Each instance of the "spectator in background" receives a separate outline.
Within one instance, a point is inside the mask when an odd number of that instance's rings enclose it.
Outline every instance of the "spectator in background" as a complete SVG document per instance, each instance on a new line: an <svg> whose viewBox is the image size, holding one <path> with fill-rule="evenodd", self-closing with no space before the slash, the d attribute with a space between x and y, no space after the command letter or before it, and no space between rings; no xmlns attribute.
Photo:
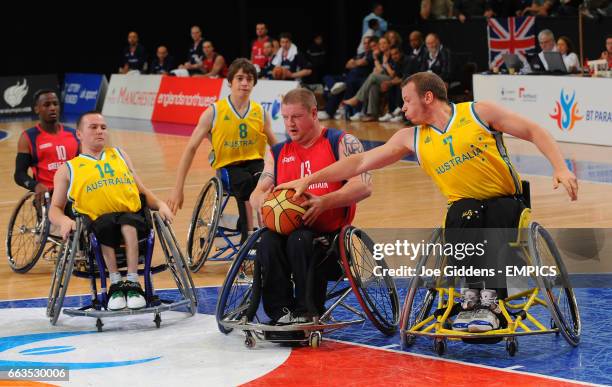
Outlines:
<svg viewBox="0 0 612 387"><path fill-rule="evenodd" d="M204 58L202 62L201 70L202 74L193 74L196 76L200 76L204 77L213 78L226 77L228 70L226 62L223 56L219 54L215 51L214 47L211 41L204 41L203 45L202 45L204 53Z"/></svg>
<svg viewBox="0 0 612 387"><path fill-rule="evenodd" d="M548 65L545 58L543 52L558 51L555 43L555 39L554 35L552 31L548 29L544 29L538 33L538 41L542 51L538 54L539 58L543 65L546 70L548 70Z"/></svg>
<svg viewBox="0 0 612 387"><path fill-rule="evenodd" d="M321 120L331 119L333 117L339 119L340 116L336 117L337 111L344 96L351 97L355 95L373 69L372 47L371 41L377 37L365 36L362 43L364 47L363 52L348 60L345 65L346 73L341 75L326 75L323 79L325 87L324 91L326 100L325 110L318 112L318 118Z"/></svg>
<svg viewBox="0 0 612 387"><path fill-rule="evenodd" d="M557 41L557 47L559 51L562 55L565 66L569 73L579 72L581 70L580 61L578 57L574 51L574 47L572 42L569 37L565 36L560 36Z"/></svg>
<svg viewBox="0 0 612 387"><path fill-rule="evenodd" d="M362 35L360 43L357 49L357 54L360 54L364 52L364 48L363 44L364 38L368 37L377 36L377 31L379 30L380 26L378 19L373 18L368 21L368 30Z"/></svg>
<svg viewBox="0 0 612 387"><path fill-rule="evenodd" d="M267 63L268 59L264 53L264 44L269 41L268 31L265 23L256 23L256 39L252 42L251 53L251 61L255 66L259 73Z"/></svg>
<svg viewBox="0 0 612 387"><path fill-rule="evenodd" d="M539 16L549 16L553 9L554 0L533 0L530 6L524 8L520 15L526 16L530 15Z"/></svg>
<svg viewBox="0 0 612 387"><path fill-rule="evenodd" d="M137 32L131 30L128 34L128 45L124 48L123 53L122 64L118 71L122 74L125 74L131 71L137 71L144 73L147 67L147 57L145 47L139 43L139 38Z"/></svg>
<svg viewBox="0 0 612 387"><path fill-rule="evenodd" d="M202 44L203 46L202 33L200 27L196 25L191 27L191 36L193 43L190 49L189 49L187 61L183 64L178 67L181 69L187 69L190 75L197 74L202 74L202 63L204 55Z"/></svg>
<svg viewBox="0 0 612 387"><path fill-rule="evenodd" d="M409 33L409 51L407 52L408 56L414 59L419 57L424 54L426 50L423 39L423 35L420 31L416 30Z"/></svg>
<svg viewBox="0 0 612 387"><path fill-rule="evenodd" d="M272 70L273 78L278 80L289 79L301 81L303 77L308 77L312 72L312 66L304 55L298 52L298 48L291 40L291 33L285 32L280 34L280 48L273 59L272 62L274 69Z"/></svg>
<svg viewBox="0 0 612 387"><path fill-rule="evenodd" d="M476 17L489 17L493 16L493 12L489 6L487 0L454 0L454 9L460 22L463 23L468 19Z"/></svg>
<svg viewBox="0 0 612 387"><path fill-rule="evenodd" d="M380 86L380 91L383 93L387 93L388 99L388 112L377 120L384 122L388 121L393 122L402 122L404 119L404 115L402 111L403 102L401 94L401 84L403 79L411 75L411 68L410 59L405 55L403 53L399 47L391 47L390 52L391 58L395 72L394 76L389 80L383 81Z"/></svg>
<svg viewBox="0 0 612 387"><path fill-rule="evenodd" d="M601 59L607 59L608 63L608 68L612 70L612 35L608 35L606 39L606 51L602 52L601 57Z"/></svg>
<svg viewBox="0 0 612 387"><path fill-rule="evenodd" d="M306 52L307 60L311 63L312 67L312 74L307 78L309 79L304 79L305 83L312 84L321 83L322 77L326 70L327 60L327 55L326 50L324 46L323 37L321 34L316 34L314 38L312 43L309 47Z"/></svg>
<svg viewBox="0 0 612 387"><path fill-rule="evenodd" d="M263 55L266 59L258 74L258 78L272 79L272 70L274 67L272 64L273 57L274 59L272 41L268 41L263 44Z"/></svg>
<svg viewBox="0 0 612 387"><path fill-rule="evenodd" d="M377 19L379 23L379 28L376 32L376 36L381 37L387 30L388 26L386 20L382 18L383 13L384 11L382 3L374 2L371 13L364 17L362 24L362 37L369 28L369 23L368 25L369 20L373 19Z"/></svg>
<svg viewBox="0 0 612 387"><path fill-rule="evenodd" d="M384 37L389 43L390 47L398 47L401 51L402 43L402 39L400 35L397 31L392 30L388 30L384 35Z"/></svg>
<svg viewBox="0 0 612 387"><path fill-rule="evenodd" d="M521 12L522 8L522 4L520 0L488 0L488 6L492 12L491 17L512 17L517 16Z"/></svg>
<svg viewBox="0 0 612 387"><path fill-rule="evenodd" d="M169 74L175 67L173 58L169 54L166 46L161 45L157 48L156 55L151 64L150 73L153 74Z"/></svg>
<svg viewBox="0 0 612 387"><path fill-rule="evenodd" d="M272 39L272 53L274 57L278 52L280 49L280 41L277 39Z"/></svg>
<svg viewBox="0 0 612 387"><path fill-rule="evenodd" d="M379 39L378 46L373 53L374 63L374 68L358 91L356 95L351 98L344 100L343 104L353 107L357 107L361 103L363 104L362 113L358 113L352 116L351 120L355 121L359 120L367 122L376 120L380 114L380 84L384 81L392 79L397 71L391 58L390 53L390 45L384 37Z"/></svg>
<svg viewBox="0 0 612 387"><path fill-rule="evenodd" d="M560 0L559 5L556 10L556 15L563 16L577 16L578 14L580 5L585 1L581 0Z"/></svg>
<svg viewBox="0 0 612 387"><path fill-rule="evenodd" d="M423 20L432 20L452 18L453 14L453 4L452 0L421 0L420 15Z"/></svg>
<svg viewBox="0 0 612 387"><path fill-rule="evenodd" d="M450 83L451 67L451 56L450 51L442 46L438 35L434 33L431 33L426 36L425 43L427 50L421 58L421 61L419 71L427 71L432 72L440 76L447 85Z"/></svg>

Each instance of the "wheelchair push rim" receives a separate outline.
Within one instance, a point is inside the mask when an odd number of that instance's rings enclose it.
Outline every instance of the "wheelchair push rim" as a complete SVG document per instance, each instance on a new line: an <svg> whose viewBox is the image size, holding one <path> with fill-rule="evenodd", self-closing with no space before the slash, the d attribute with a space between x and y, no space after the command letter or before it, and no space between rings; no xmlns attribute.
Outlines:
<svg viewBox="0 0 612 387"><path fill-rule="evenodd" d="M34 192L28 192L20 199L11 216L9 221L6 240L6 247L8 263L11 268L14 272L23 274L33 268L43 253L49 233L50 227L50 223L47 217L47 209L46 204L40 206L40 210L37 209L34 203L36 196ZM30 252L29 250L30 246L34 249Z"/></svg>
<svg viewBox="0 0 612 387"><path fill-rule="evenodd" d="M212 177L203 188L199 195L194 208L190 225L188 232L187 245L188 260L189 268L192 272L196 272L203 266L207 259L213 244L215 234L219 221L221 211L222 189L220 180L216 177Z"/></svg>

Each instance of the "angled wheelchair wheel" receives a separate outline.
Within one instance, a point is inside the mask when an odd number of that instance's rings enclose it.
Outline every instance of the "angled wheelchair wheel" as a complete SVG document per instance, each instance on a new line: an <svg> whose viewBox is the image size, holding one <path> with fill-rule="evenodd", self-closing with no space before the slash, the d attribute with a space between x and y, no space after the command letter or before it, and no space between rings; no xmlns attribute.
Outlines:
<svg viewBox="0 0 612 387"><path fill-rule="evenodd" d="M154 223L160 243L166 259L167 265L171 272L179 291L184 299L190 300L189 311L193 316L197 311L197 299L195 287L191 276L188 269L187 262L181 250L171 226L166 223L156 211L153 214Z"/></svg>
<svg viewBox="0 0 612 387"><path fill-rule="evenodd" d="M533 266L555 268L556 276L549 276L537 275L536 280L541 290L546 296L548 307L551 313L554 323L569 344L576 347L579 343L581 332L581 323L577 301L571 285L568 273L559 251L548 231L538 223L532 222L530 227L529 248Z"/></svg>
<svg viewBox="0 0 612 387"><path fill-rule="evenodd" d="M204 264L210 252L213 242L221 213L222 187L220 180L216 177L212 177L203 188L197 200L194 208L188 233L187 248L189 268L192 272L197 272Z"/></svg>
<svg viewBox="0 0 612 387"><path fill-rule="evenodd" d="M79 250L82 231L82 222L80 218L76 219L76 229L70 236L67 241L62 244L55 269L53 274L46 312L52 325L55 325L59 317L73 269L76 256Z"/></svg>
<svg viewBox="0 0 612 387"><path fill-rule="evenodd" d="M389 268L384 260L375 260L373 256L374 243L365 232L352 226L346 226L341 230L340 249L340 254L347 278L359 303L368 317L377 329L386 335L393 335L397 329L399 317L399 301L394 279L387 275L378 276L374 274L374 266L380 266L383 270Z"/></svg>
<svg viewBox="0 0 612 387"><path fill-rule="evenodd" d="M49 232L50 224L47 215L46 203L36 203L36 195L32 192L28 192L19 201L10 218L6 241L7 256L9 265L14 272L21 273L25 273L35 266L43 252Z"/></svg>
<svg viewBox="0 0 612 387"><path fill-rule="evenodd" d="M437 278L427 278L416 276L411 279L407 295L404 302L400 324L400 329L402 333L401 342L404 349L414 344L415 336L407 333L409 329L426 319L432 312L437 295L436 287L438 280ZM419 259L416 266L416 273L421 273L423 267L430 268L442 268L443 257L436 253L435 249L426 254L423 254ZM429 244L435 244L441 242L442 230L438 228L433 232Z"/></svg>
<svg viewBox="0 0 612 387"><path fill-rule="evenodd" d="M222 333L226 334L230 333L233 329L224 327L220 322L238 322L250 312L257 307L251 304L252 300L259 300L260 296L260 286L253 286L255 277L261 273L255 262L255 255L254 248L261 234L266 229L260 229L252 234L241 247L230 268L222 286L218 300L216 310L216 317L219 329Z"/></svg>

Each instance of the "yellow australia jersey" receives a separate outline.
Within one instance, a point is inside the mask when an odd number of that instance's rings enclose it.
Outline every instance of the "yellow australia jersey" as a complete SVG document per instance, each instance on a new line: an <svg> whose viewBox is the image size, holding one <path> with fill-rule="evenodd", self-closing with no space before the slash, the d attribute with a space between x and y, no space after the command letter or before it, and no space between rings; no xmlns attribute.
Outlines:
<svg viewBox="0 0 612 387"><path fill-rule="evenodd" d="M267 142L267 138L264 132L264 109L260 104L250 100L248 108L243 117L239 115L228 96L212 105L214 112L211 134L211 140L214 153L214 157L211 163L213 168L217 169L228 165L250 160L263 159Z"/></svg>
<svg viewBox="0 0 612 387"><path fill-rule="evenodd" d="M74 210L79 213L88 216L93 220L104 214L116 212L136 212L140 210L141 204L138 189L131 172L118 148L108 148L104 150L99 160L85 154L81 154L67 162L69 171L70 183L68 190L68 199L72 201Z"/></svg>
<svg viewBox="0 0 612 387"><path fill-rule="evenodd" d="M511 163L503 141L502 133L486 126L476 114L473 102L451 104L452 114L446 128L440 129L430 125L423 125L416 128L414 142L418 162L428 175L430 175L450 203L466 198L482 200L502 196L509 196L521 193L520 177Z"/></svg>

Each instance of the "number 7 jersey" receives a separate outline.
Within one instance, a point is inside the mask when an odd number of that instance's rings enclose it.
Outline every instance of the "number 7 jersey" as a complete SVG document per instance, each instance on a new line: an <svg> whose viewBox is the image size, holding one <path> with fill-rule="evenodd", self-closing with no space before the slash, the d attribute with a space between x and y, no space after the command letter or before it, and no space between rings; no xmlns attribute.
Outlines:
<svg viewBox="0 0 612 387"><path fill-rule="evenodd" d="M99 160L89 155L81 154L66 163L68 167L70 182L67 194L69 200L73 202L73 208L77 213L89 216L93 220L104 214L116 212L138 212L141 207L139 192L131 171L127 165L119 149L110 147L104 149Z"/></svg>
<svg viewBox="0 0 612 387"><path fill-rule="evenodd" d="M520 176L513 167L503 141L503 134L485 125L475 112L473 102L451 104L451 117L444 131L431 125L418 126L415 130L414 146L419 164L434 181L450 203L466 198L482 200L496 197L517 195L521 193Z"/></svg>

